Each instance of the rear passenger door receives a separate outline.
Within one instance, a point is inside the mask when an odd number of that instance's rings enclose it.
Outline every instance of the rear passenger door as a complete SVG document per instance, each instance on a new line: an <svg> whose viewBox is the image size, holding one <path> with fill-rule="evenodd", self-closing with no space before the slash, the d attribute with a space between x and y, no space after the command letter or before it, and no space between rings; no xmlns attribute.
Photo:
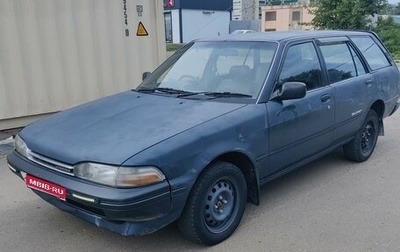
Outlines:
<svg viewBox="0 0 400 252"><path fill-rule="evenodd" d="M378 38L371 34L372 35L354 36L350 36L350 38L357 47L367 63L367 67L368 71L372 77L374 88L375 98L385 101L385 116L392 112L398 97L398 86L400 82L397 67L386 50L384 48Z"/></svg>
<svg viewBox="0 0 400 252"><path fill-rule="evenodd" d="M356 131L360 128L374 96L374 90L373 86L374 80L373 76L366 71L366 67L362 62L359 55L354 47L347 37L319 40L318 43L324 59L328 75L328 81L334 91L335 97L335 119L334 140L338 143L354 135Z"/></svg>
<svg viewBox="0 0 400 252"><path fill-rule="evenodd" d="M313 155L330 146L332 142L334 115L334 98L332 89L327 85L315 44L313 41L290 45L287 49L283 61L282 66L277 78L274 92L278 90L283 83L288 82L302 82L306 84L307 88L306 96L300 99L279 101L272 100L267 103L269 142L269 174L276 172L289 166L297 163ZM261 177L266 174L260 174Z"/></svg>

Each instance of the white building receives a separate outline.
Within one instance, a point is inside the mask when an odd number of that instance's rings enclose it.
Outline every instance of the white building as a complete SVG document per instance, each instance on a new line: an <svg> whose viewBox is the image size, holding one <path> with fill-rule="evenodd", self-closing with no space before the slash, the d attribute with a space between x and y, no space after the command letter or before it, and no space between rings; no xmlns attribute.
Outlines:
<svg viewBox="0 0 400 252"><path fill-rule="evenodd" d="M232 20L251 20L258 19L259 13L259 0L233 0L232 11Z"/></svg>
<svg viewBox="0 0 400 252"><path fill-rule="evenodd" d="M215 0L211 1L191 0L164 0L164 11L165 25L166 41L174 43L185 43L195 39L206 37L210 37L229 34L229 26L231 15L232 0Z"/></svg>

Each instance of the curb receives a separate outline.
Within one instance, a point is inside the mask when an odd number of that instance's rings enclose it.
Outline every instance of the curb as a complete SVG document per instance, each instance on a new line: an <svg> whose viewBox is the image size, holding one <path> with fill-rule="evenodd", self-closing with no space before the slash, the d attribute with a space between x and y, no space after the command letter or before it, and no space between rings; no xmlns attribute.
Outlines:
<svg viewBox="0 0 400 252"><path fill-rule="evenodd" d="M14 141L13 137L9 137L9 138L0 141L0 158L2 158L6 155L12 152L14 148Z"/></svg>
<svg viewBox="0 0 400 252"><path fill-rule="evenodd" d="M13 144L14 140L13 137L10 137L4 140L1 140L0 142L0 146L1 145Z"/></svg>
<svg viewBox="0 0 400 252"><path fill-rule="evenodd" d="M3 140L0 140L0 145L3 144L9 144L14 142L14 139L11 135L10 137Z"/></svg>

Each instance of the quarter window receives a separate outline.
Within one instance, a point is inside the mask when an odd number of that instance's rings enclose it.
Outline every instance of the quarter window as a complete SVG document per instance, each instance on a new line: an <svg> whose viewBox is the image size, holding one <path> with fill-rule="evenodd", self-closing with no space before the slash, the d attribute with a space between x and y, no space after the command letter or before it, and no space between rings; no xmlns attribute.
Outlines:
<svg viewBox="0 0 400 252"><path fill-rule="evenodd" d="M306 84L307 90L311 90L323 86L323 82L321 76L321 68L319 60L314 46L312 42L307 42L309 43L305 43L292 46L288 49L278 81L278 86L274 89L278 89L283 83L288 82L302 82Z"/></svg>
<svg viewBox="0 0 400 252"><path fill-rule="evenodd" d="M360 36L358 37L351 37L351 39L356 45L359 49L365 58L372 70L374 70L385 67L390 65L390 63L385 55L381 49L370 36Z"/></svg>

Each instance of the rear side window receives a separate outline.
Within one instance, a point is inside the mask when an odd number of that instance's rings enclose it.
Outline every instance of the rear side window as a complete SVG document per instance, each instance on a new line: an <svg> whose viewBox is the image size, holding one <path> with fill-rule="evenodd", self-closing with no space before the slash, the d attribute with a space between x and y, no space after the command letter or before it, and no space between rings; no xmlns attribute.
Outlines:
<svg viewBox="0 0 400 252"><path fill-rule="evenodd" d="M323 86L323 82L321 76L321 68L319 60L314 46L312 42L305 43L292 46L288 49L278 81L278 85L275 90L279 88L279 86L286 82L302 82L306 84L307 90L311 90Z"/></svg>
<svg viewBox="0 0 400 252"><path fill-rule="evenodd" d="M372 70L374 70L385 67L391 65L389 61L381 49L370 36L358 36L356 37L351 37L351 39L356 45L359 49L367 61Z"/></svg>
<svg viewBox="0 0 400 252"><path fill-rule="evenodd" d="M347 43L343 42L342 43L326 44L321 45L320 48L325 61L328 72L329 78L329 82L333 83L354 77L366 73L362 65L355 52L349 47Z"/></svg>

